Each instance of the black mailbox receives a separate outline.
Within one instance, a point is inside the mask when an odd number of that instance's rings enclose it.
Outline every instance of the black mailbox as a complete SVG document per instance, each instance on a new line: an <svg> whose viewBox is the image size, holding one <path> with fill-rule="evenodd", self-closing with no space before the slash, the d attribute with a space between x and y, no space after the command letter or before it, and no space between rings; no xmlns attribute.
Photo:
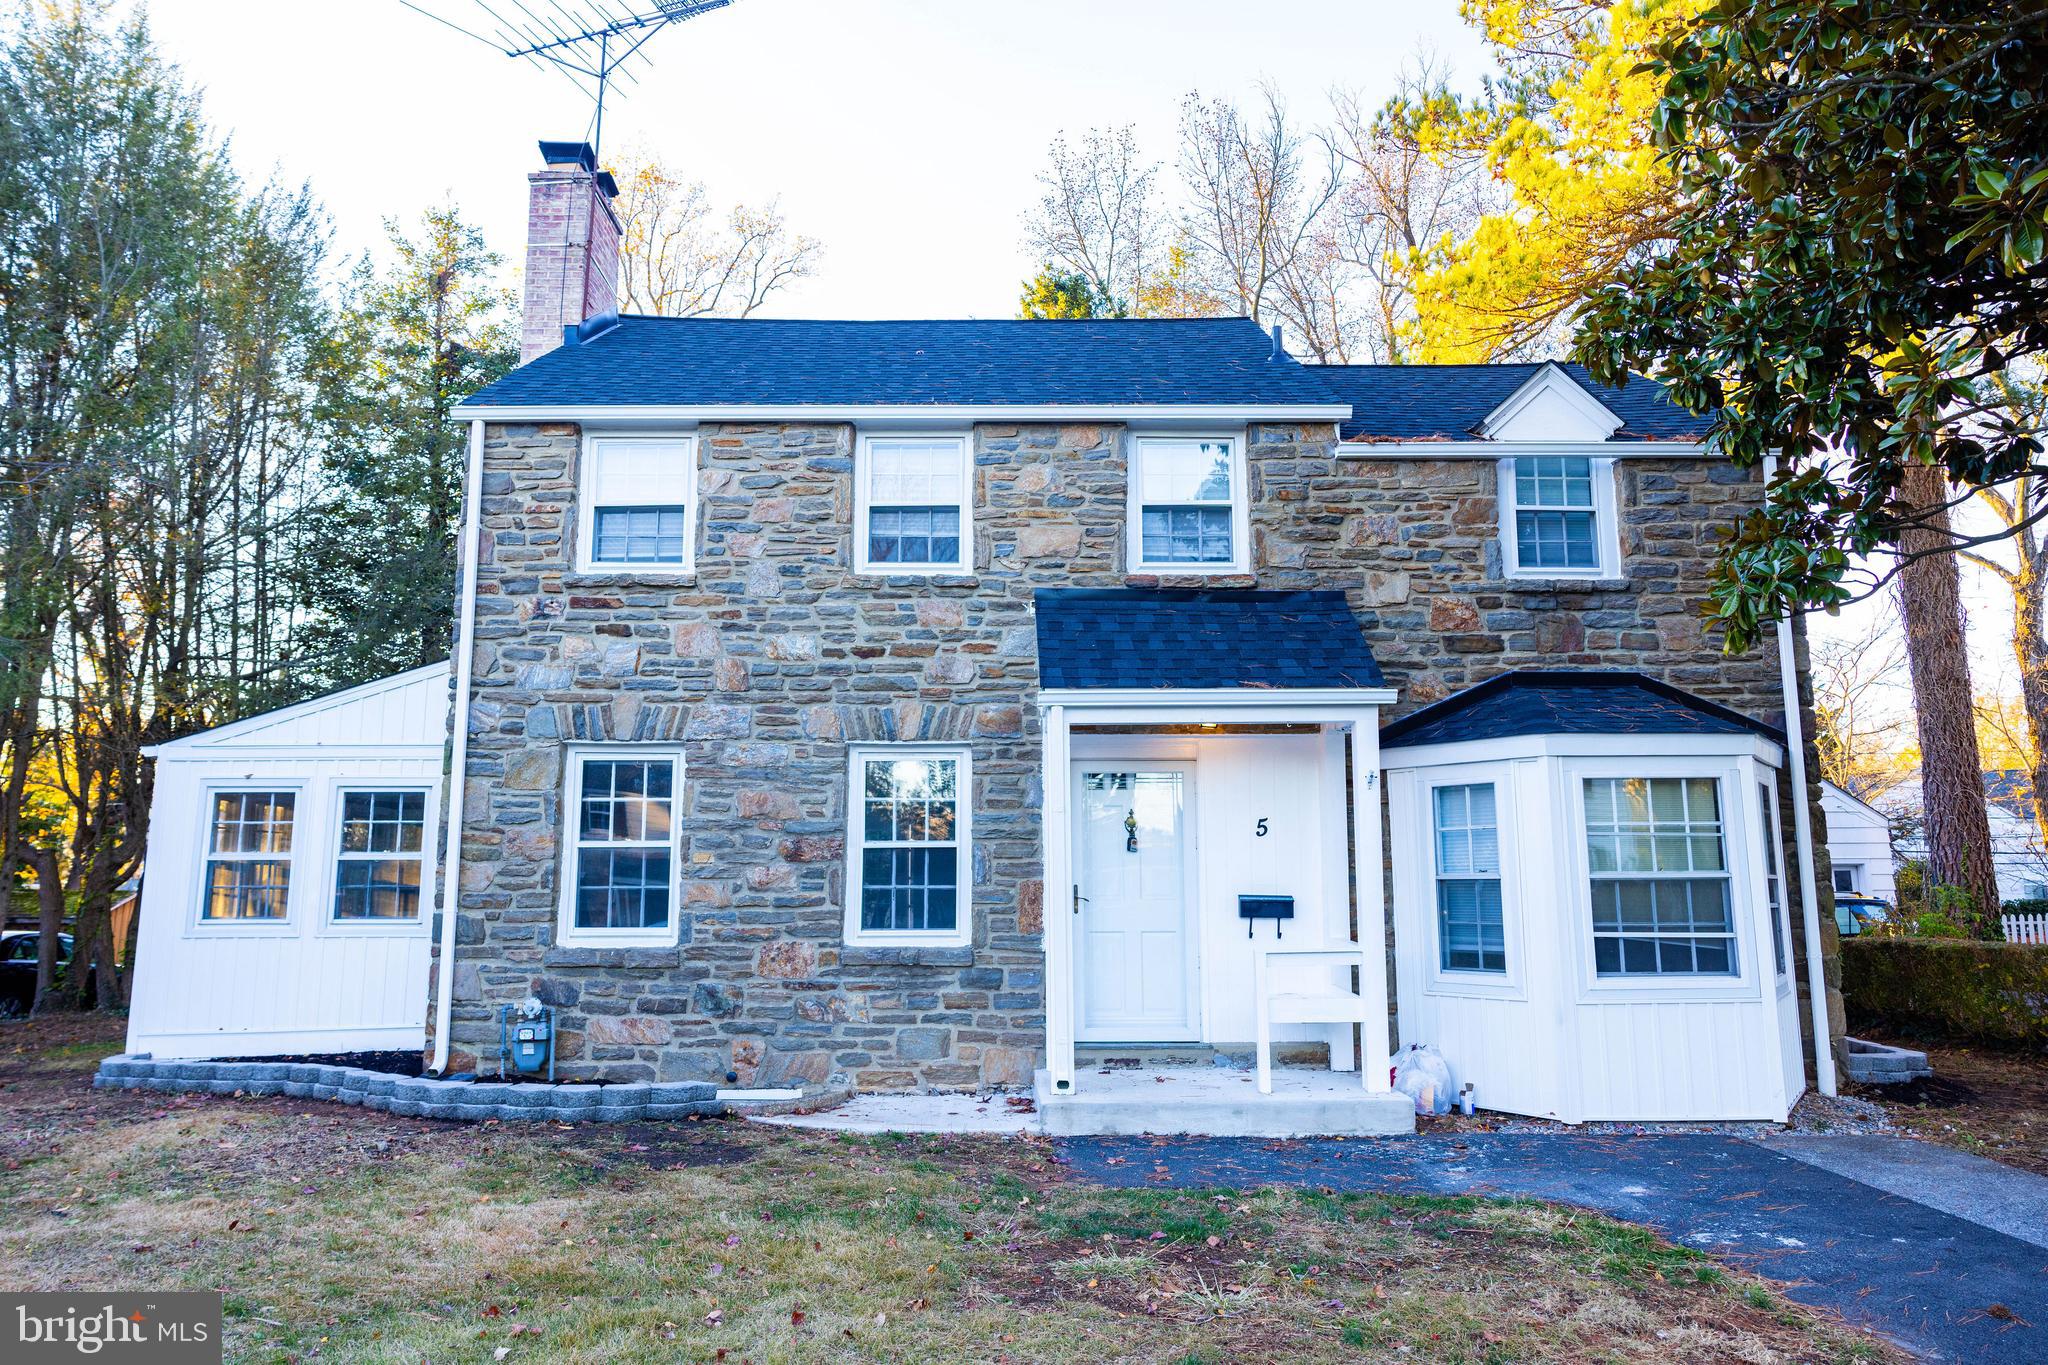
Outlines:
<svg viewBox="0 0 2048 1365"><path fill-rule="evenodd" d="M1294 898L1290 896L1260 895L1239 895L1238 900L1238 915L1247 922L1247 936L1252 938L1256 920L1270 920L1275 922L1276 938L1283 936L1280 922L1295 917Z"/></svg>

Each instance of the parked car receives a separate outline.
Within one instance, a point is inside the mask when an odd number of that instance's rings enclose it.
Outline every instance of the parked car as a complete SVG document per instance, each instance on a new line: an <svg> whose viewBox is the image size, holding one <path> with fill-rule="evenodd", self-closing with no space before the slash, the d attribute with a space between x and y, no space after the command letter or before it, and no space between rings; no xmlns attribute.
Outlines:
<svg viewBox="0 0 2048 1365"><path fill-rule="evenodd" d="M1861 935L1867 928L1888 923L1892 915L1892 907L1876 897L1838 894L1835 901L1835 914L1839 935L1844 938Z"/></svg>
<svg viewBox="0 0 2048 1365"><path fill-rule="evenodd" d="M18 1018L26 1015L34 1003L40 940L39 931L21 931L0 936L0 1018ZM69 966L73 952L73 935L60 933L57 963L60 974ZM88 1002L96 995L96 979L89 973L87 989Z"/></svg>

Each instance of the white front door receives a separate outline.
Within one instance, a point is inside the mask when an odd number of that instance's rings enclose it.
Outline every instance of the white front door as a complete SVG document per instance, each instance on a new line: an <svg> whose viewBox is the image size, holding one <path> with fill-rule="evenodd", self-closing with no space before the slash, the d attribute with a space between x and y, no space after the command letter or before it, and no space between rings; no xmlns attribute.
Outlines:
<svg viewBox="0 0 2048 1365"><path fill-rule="evenodd" d="M1074 795L1077 890L1075 949L1078 1040L1096 1042L1173 1042L1199 1039L1191 763L1094 761L1075 764Z"/></svg>

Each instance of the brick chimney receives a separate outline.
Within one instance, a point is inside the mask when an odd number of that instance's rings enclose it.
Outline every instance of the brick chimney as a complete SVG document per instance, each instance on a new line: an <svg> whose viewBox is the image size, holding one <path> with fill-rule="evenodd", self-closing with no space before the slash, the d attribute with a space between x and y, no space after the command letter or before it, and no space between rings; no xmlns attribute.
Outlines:
<svg viewBox="0 0 2048 1365"><path fill-rule="evenodd" d="M564 343L564 328L617 310L621 225L610 203L619 193L609 172L597 170L595 152L587 142L539 142L544 168L529 175L529 215L522 312L521 363L526 363Z"/></svg>

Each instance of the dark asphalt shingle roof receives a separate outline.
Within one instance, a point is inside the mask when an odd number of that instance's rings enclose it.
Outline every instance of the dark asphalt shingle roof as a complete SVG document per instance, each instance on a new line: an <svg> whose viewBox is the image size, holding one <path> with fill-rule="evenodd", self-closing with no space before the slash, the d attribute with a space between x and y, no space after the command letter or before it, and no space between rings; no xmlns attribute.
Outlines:
<svg viewBox="0 0 2048 1365"><path fill-rule="evenodd" d="M625 316L587 341L548 352L471 397L475 405L1007 405L1340 406L1316 371L1283 354L1274 358L1269 336L1250 319L825 321Z"/></svg>
<svg viewBox="0 0 2048 1365"><path fill-rule="evenodd" d="M1382 675L1342 592L1333 591L1220 591L1119 589L1044 589L1034 594L1042 688L1348 688L1384 686Z"/></svg>
<svg viewBox="0 0 2048 1365"><path fill-rule="evenodd" d="M1556 734L1757 734L1783 743L1782 732L1733 710L1644 675L1621 671L1563 671L1525 670L1497 676L1412 713L1386 726L1381 733L1382 748Z"/></svg>
<svg viewBox="0 0 2048 1365"><path fill-rule="evenodd" d="M1545 362L1459 365L1336 365L1315 367L1337 399L1353 404L1353 418L1341 425L1340 436L1345 441L1406 440L1470 440L1486 417L1542 368ZM1582 366L1560 362L1559 368L1624 422L1613 440L1701 440L1713 419L1691 414L1672 401L1658 382L1638 376L1618 389L1598 384Z"/></svg>

